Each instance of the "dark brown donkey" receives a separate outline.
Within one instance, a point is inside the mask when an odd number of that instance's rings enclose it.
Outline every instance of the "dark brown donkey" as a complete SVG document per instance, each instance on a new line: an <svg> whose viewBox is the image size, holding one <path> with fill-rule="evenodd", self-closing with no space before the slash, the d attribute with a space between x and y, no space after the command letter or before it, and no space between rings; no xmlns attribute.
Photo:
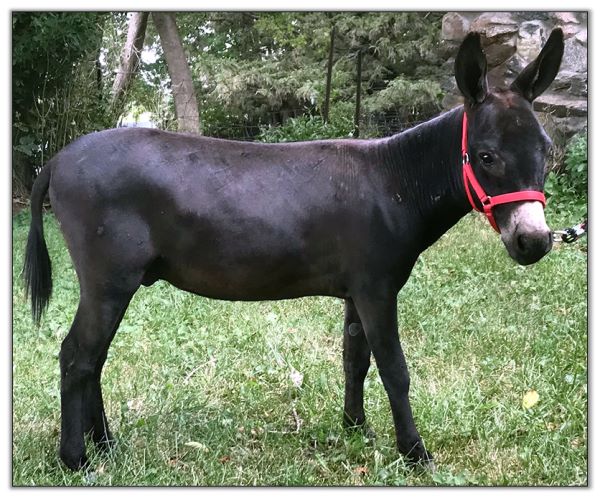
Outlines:
<svg viewBox="0 0 600 498"><path fill-rule="evenodd" d="M334 296L345 300L344 341L345 398L344 421L348 426L364 425L363 384L372 352L391 405L399 451L411 461L432 461L415 426L409 402L409 373L397 333L397 294L408 278L419 255L471 209L462 175L461 152L463 112L468 119L468 152L474 175L488 196L524 191L543 192L545 159L550 142L532 110L532 101L548 87L558 71L563 51L562 31L554 30L540 54L507 89L488 89L485 59L478 34L469 34L459 49L455 66L457 82L466 104L400 134L377 140L333 140L280 144L245 143L146 129L113 129L81 137L58 153L44 168L34 184L31 200L32 218L27 246L24 273L35 319L39 321L51 295L51 266L43 235L42 202L47 191L71 255L80 284L80 300L73 324L61 347L61 429L60 458L73 470L86 464L84 434L89 433L101 448L113 440L104 411L100 378L109 347L130 300L139 287L163 279L184 290L212 298L240 301L286 299L312 295ZM493 216L509 255L521 264L534 263L551 250L551 233L545 222L542 202L535 198L504 203L493 208Z"/></svg>

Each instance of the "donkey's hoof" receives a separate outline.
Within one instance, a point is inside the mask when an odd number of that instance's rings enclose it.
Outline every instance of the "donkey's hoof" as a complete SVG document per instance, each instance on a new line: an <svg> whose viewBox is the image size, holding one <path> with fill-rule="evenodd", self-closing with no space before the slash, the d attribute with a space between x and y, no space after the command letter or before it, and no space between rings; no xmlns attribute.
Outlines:
<svg viewBox="0 0 600 498"><path fill-rule="evenodd" d="M430 473L434 473L438 470L433 457L430 453L426 451L426 458L415 461L411 461L410 466L417 470Z"/></svg>
<svg viewBox="0 0 600 498"><path fill-rule="evenodd" d="M369 424L367 423L365 419L360 420L351 418L345 414L343 421L344 428L348 431L353 432L359 432L365 437L369 439L376 439L376 434Z"/></svg>
<svg viewBox="0 0 600 498"><path fill-rule="evenodd" d="M436 468L433 456L430 452L426 450L421 440L416 442L407 453L401 451L404 455L410 467L427 471L435 472Z"/></svg>
<svg viewBox="0 0 600 498"><path fill-rule="evenodd" d="M109 438L103 437L102 439L95 441L94 442L97 450L104 453L112 451L115 447L117 443L116 438L115 440L112 436Z"/></svg>
<svg viewBox="0 0 600 498"><path fill-rule="evenodd" d="M66 452L60 451L60 458L62 461L70 470L77 471L84 469L88 466L89 462L85 454L70 454Z"/></svg>
<svg viewBox="0 0 600 498"><path fill-rule="evenodd" d="M376 433L368 423L364 423L360 425L348 426L344 427L348 431L354 433L359 433L365 438L369 440L376 440Z"/></svg>
<svg viewBox="0 0 600 498"><path fill-rule="evenodd" d="M103 452L107 452L111 450L115 447L117 442L109 430L98 437L94 434L93 440L96 447L99 451Z"/></svg>

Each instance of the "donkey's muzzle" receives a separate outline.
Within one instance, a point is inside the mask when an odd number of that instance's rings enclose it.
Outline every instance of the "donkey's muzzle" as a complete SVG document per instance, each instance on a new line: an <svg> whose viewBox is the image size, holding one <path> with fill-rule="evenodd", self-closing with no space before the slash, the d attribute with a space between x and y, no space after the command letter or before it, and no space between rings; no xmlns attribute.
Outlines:
<svg viewBox="0 0 600 498"><path fill-rule="evenodd" d="M549 230L542 230L538 231L529 231L516 234L516 240L514 258L519 264L524 265L532 264L538 261L543 257L551 250L553 242L552 232Z"/></svg>
<svg viewBox="0 0 600 498"><path fill-rule="evenodd" d="M523 202L513 205L497 206L498 216L501 233L501 238L510 256L521 265L528 265L537 262L552 249L553 241L553 235L545 220L543 205L539 202Z"/></svg>

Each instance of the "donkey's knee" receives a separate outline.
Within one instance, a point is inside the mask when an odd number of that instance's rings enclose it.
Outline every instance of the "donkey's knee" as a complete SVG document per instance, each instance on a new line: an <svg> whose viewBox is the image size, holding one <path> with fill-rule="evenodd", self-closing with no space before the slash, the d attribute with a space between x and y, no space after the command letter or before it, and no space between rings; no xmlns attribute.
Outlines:
<svg viewBox="0 0 600 498"><path fill-rule="evenodd" d="M75 387L78 383L86 381L93 377L96 371L96 365L97 361L93 351L84 351L82 347L69 335L63 340L59 356L59 361L61 372L61 380L68 385L62 387Z"/></svg>

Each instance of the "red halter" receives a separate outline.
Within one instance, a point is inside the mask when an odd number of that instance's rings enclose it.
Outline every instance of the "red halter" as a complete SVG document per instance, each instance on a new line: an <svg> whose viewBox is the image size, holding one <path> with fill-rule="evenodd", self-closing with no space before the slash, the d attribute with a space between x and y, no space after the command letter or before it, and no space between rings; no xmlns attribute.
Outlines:
<svg viewBox="0 0 600 498"><path fill-rule="evenodd" d="M475 176L471 165L468 153L467 138L467 131L468 125L466 112L463 113L462 132L462 148L463 180L467 196L472 208L479 212L483 212L486 216L492 227L499 233L501 233L495 221L492 210L496 206L502 204L520 201L539 201L545 208L546 200L544 193L538 191L526 190L491 196L487 195ZM475 203L471 194L471 187L479 199L483 209L479 208Z"/></svg>

